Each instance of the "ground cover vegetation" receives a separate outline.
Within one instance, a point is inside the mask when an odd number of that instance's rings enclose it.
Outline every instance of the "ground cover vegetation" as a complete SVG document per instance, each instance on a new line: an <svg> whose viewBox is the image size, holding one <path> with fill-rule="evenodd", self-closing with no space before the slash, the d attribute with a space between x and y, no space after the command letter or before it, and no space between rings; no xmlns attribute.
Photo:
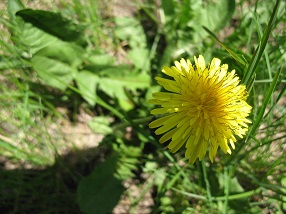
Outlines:
<svg viewBox="0 0 286 214"><path fill-rule="evenodd" d="M286 70L285 1L251 0L225 0L217 1L169 0L165 1L60 0L56 1L8 0L0 4L0 72L0 187L0 213L7 213L284 213L286 209L286 95Z"/></svg>

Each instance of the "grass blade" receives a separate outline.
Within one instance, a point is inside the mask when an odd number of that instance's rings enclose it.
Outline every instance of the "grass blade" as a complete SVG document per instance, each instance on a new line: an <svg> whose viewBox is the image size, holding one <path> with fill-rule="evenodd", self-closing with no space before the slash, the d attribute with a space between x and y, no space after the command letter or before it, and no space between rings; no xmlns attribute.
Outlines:
<svg viewBox="0 0 286 214"><path fill-rule="evenodd" d="M246 85L248 87L249 85L253 80L255 73L255 71L261 58L264 51L271 32L274 26L275 21L278 9L279 9L280 0L278 0L276 3L269 21L267 26L265 30L262 38L260 42L258 43L260 43L256 49L256 50L252 57L250 64L249 64L246 72L242 80L242 83Z"/></svg>
<svg viewBox="0 0 286 214"><path fill-rule="evenodd" d="M276 73L272 82L264 99L262 105L258 111L258 113L257 117L254 122L252 127L251 128L245 141L245 143L247 143L249 139L249 135L250 136L254 135L256 131L259 127L261 123L261 121L263 117L264 113L268 103L271 98L274 91L277 83L278 81L278 77L279 77L282 70L282 66Z"/></svg>
<svg viewBox="0 0 286 214"><path fill-rule="evenodd" d="M215 41L221 45L235 60L243 65L246 65L246 63L243 59L243 58L240 57L231 50L224 45L215 35L213 32L212 32L207 28L203 26L204 30L206 30L215 40Z"/></svg>

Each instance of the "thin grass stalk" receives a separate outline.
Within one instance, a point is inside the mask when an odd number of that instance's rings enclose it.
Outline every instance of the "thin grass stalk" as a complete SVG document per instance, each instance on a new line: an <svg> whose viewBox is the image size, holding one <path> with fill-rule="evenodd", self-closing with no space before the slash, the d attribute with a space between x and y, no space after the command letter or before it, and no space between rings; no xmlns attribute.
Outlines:
<svg viewBox="0 0 286 214"><path fill-rule="evenodd" d="M223 214L227 214L228 206L228 201L230 189L230 172L232 168L232 165L224 167L224 177L225 185L224 192L225 196L224 205Z"/></svg>
<svg viewBox="0 0 286 214"><path fill-rule="evenodd" d="M208 201L212 210L213 207L213 198L211 192L211 187L208 179L207 172L206 162L204 158L202 161L202 166L204 179L206 186L207 195Z"/></svg>
<svg viewBox="0 0 286 214"><path fill-rule="evenodd" d="M253 55L250 63L248 66L244 76L242 80L242 83L246 85L248 87L249 85L253 80L255 73L257 67L264 51L270 35L273 29L275 22L276 18L280 3L280 0L277 0L276 4L275 5L269 21L264 32L262 39L259 43L260 43L256 49L255 53Z"/></svg>

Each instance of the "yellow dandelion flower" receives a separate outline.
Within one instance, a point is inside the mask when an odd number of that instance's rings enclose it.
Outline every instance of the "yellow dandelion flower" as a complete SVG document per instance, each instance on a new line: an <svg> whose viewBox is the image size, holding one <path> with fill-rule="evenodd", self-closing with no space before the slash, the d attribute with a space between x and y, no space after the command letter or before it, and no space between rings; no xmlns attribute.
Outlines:
<svg viewBox="0 0 286 214"><path fill-rule="evenodd" d="M224 153L232 154L229 145L235 150L236 135L242 139L248 130L248 124L252 122L247 119L252 107L245 102L248 95L245 85L239 85L240 80L236 75L234 70L228 72L228 64L220 65L221 61L217 58L213 58L209 66L206 68L204 57L200 55L198 58L194 57L195 66L189 60L181 59L180 62L175 61L175 66L169 67L163 67L162 72L171 77L173 79L169 79L158 77L155 78L159 84L165 88L168 92L157 92L153 93L153 99L149 100L150 103L160 105L160 108L152 109L151 114L156 115L164 115L160 118L155 120L149 124L149 128L158 128L154 133L158 135L164 134L158 142L163 143L170 141L168 147L172 153L178 151L184 144L186 148L185 156L192 165L198 157L200 161L205 156L209 147L209 157L212 163L217 152L219 145Z"/></svg>

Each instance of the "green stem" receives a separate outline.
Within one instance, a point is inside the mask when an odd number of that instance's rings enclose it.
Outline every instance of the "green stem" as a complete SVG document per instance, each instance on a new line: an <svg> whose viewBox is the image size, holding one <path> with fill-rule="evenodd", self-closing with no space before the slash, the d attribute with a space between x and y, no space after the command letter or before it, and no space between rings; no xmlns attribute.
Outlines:
<svg viewBox="0 0 286 214"><path fill-rule="evenodd" d="M213 207L212 200L213 202L213 198L211 192L210 184L207 177L207 171L205 159L203 159L202 162L202 166L204 179L206 186L208 200L210 204L211 209Z"/></svg>
<svg viewBox="0 0 286 214"><path fill-rule="evenodd" d="M228 168L228 166L224 167L224 178L225 182L224 195L225 193L224 207L223 214L227 214L228 204L229 199L230 185L230 172L232 168L232 166L231 164Z"/></svg>

